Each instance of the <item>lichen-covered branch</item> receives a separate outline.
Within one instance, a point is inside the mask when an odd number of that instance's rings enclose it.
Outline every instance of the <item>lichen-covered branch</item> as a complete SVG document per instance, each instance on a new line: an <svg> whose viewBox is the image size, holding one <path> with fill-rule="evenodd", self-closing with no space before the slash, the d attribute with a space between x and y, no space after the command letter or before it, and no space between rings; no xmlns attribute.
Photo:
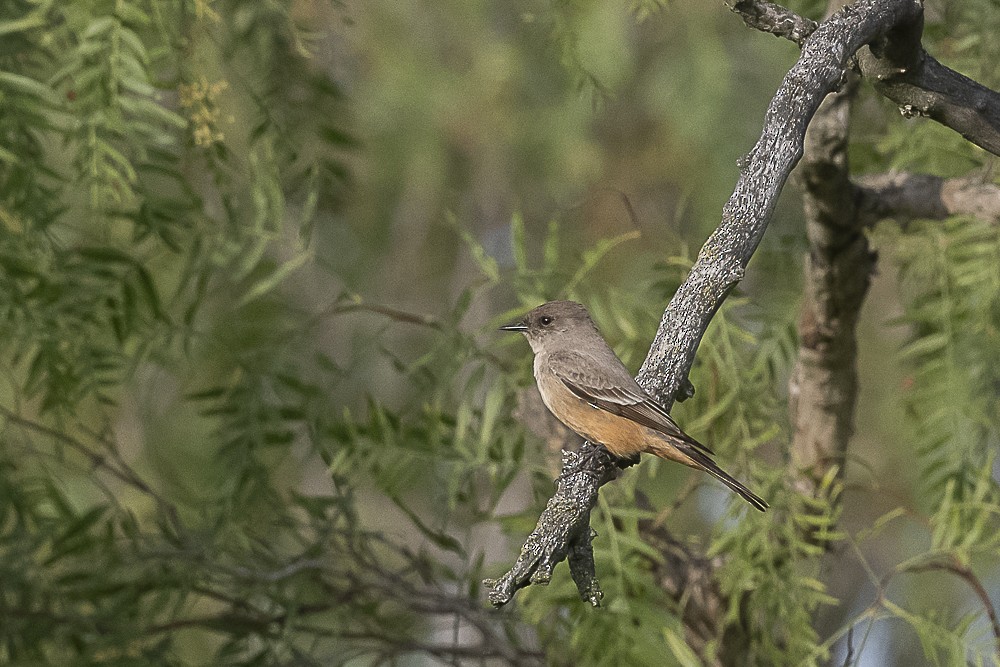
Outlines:
<svg viewBox="0 0 1000 667"><path fill-rule="evenodd" d="M828 93L841 87L847 75L848 62L861 46L874 40L902 21L911 21L921 10L921 5L913 0L863 0L838 12L822 23L806 41L798 61L785 77L767 110L763 132L757 143L741 164L741 173L734 192L723 210L722 222L705 244L687 280L681 285L665 312L651 349L637 379L649 391L668 404L678 396L704 331L728 292L742 279L745 268L763 235L785 181L802 154L805 131L814 113Z"/></svg>
<svg viewBox="0 0 1000 667"><path fill-rule="evenodd" d="M790 407L794 433L792 451L795 464L812 472L812 480L822 478L830 466L842 464L850 436L857 392L855 327L875 262L862 229L883 218L941 218L958 213L987 219L1000 219L1000 187L972 179L949 179L913 174L891 174L864 179L860 188L850 181L846 148L850 94L846 91L829 96L810 125L802 168L807 231L810 247L805 269L805 291L799 326L800 351L790 381ZM894 28L860 52L860 68L877 89L897 100L900 79L952 81L949 98L932 98L946 108L960 104L954 100L971 99L973 108L1000 113L1000 103L995 102L996 94L933 61L921 48L922 12L902 19ZM742 0L733 7L749 26L802 43L797 34L789 33L789 25L807 33L812 22L768 1ZM953 112L943 113L936 119L962 132ZM977 135L990 142L991 133L981 128Z"/></svg>
<svg viewBox="0 0 1000 667"><path fill-rule="evenodd" d="M806 133L803 161L800 167L804 187L803 204L809 250L805 258L803 296L798 327L799 349L789 380L789 411L793 431L791 451L793 464L800 473L798 485L801 492L813 495L832 467L841 475L852 430L858 390L856 326L876 261L859 218L857 187L851 182L848 155L850 107L858 88L857 76L851 76L843 89L826 97ZM828 12L844 3L831 0Z"/></svg>
<svg viewBox="0 0 1000 667"><path fill-rule="evenodd" d="M730 8L741 17L747 26L773 35L791 40L801 47L806 39L813 33L819 24L812 20L801 16L779 5L763 0L739 0Z"/></svg>
<svg viewBox="0 0 1000 667"><path fill-rule="evenodd" d="M897 104L905 117L922 116L930 118L958 132L967 140L996 155L1000 155L1000 94L941 64L922 49L919 42L923 23L921 15L913 20L913 25L901 25L897 32L887 36L884 44L875 44L859 53L858 64L863 74L879 92Z"/></svg>
<svg viewBox="0 0 1000 667"><path fill-rule="evenodd" d="M583 599L598 607L603 594L598 583L591 544L593 532L590 526L590 512L597 502L597 495L600 487L615 477L619 469L614 460L605 450L585 441L578 453L563 451L562 472L557 480L557 489L540 516L536 527L528 537L513 567L499 579L484 580L490 602L497 607L508 603L517 591L531 584L548 584L556 565L569 556L571 573Z"/></svg>
<svg viewBox="0 0 1000 667"><path fill-rule="evenodd" d="M918 2L911 2L917 10L910 12L876 40L858 52L857 63L861 72L877 91L896 103L904 117L921 116L930 118L958 132L969 141L996 155L1000 155L1000 94L939 63L922 48L923 13ZM786 38L802 45L801 31L808 30L810 21L781 6L762 0L741 0L732 7L750 27ZM861 3L853 6L860 9ZM798 26L793 31L789 26Z"/></svg>
<svg viewBox="0 0 1000 667"><path fill-rule="evenodd" d="M636 380L669 408L675 398L690 396L691 388L687 376L703 334L728 293L742 279L747 264L761 240L787 177L801 156L806 128L826 94L840 87L847 74L848 63L861 46L876 39L896 25L919 14L922 6L914 0L863 0L822 22L805 42L799 61L786 75L767 110L761 137L740 165L741 173L733 194L723 209L722 222L704 245L694 266L666 309L648 355ZM592 536L588 521L600 487L615 477L617 465L588 443L577 456L568 453L554 494L524 546L513 568L499 579L485 581L491 603L500 606L510 601L517 590L532 583L547 583L556 564L568 556L574 560L571 570L583 597L596 605L601 597L588 543ZM687 575L678 571L679 582Z"/></svg>

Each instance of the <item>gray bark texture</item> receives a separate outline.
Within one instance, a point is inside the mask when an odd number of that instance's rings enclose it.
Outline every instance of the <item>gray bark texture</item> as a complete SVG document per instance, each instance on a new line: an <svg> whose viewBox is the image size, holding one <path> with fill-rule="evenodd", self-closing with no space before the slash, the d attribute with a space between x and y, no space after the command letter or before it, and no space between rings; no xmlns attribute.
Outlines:
<svg viewBox="0 0 1000 667"><path fill-rule="evenodd" d="M931 175L897 172L899 173L868 175L858 179L858 192L860 213L869 227L879 220L891 218L904 223L914 219L939 220L958 215L968 216L1000 224L1000 185L987 181L982 174L947 179Z"/></svg>
<svg viewBox="0 0 1000 667"><path fill-rule="evenodd" d="M799 353L789 381L790 412L793 429L792 462L802 473L802 492L814 493L818 483L834 465L841 474L849 440L853 430L853 418L858 388L856 361L857 348L855 330L875 263L859 212L856 188L850 179L847 157L849 109L856 81L842 91L828 96L814 118L807 134L801 170L805 187L804 210L809 250L805 263L804 295L798 328Z"/></svg>
<svg viewBox="0 0 1000 667"><path fill-rule="evenodd" d="M680 396L702 335L724 298L742 278L750 258L760 242L787 177L802 155L805 132L810 120L827 94L841 87L847 78L849 60L862 46L879 38L900 22L910 21L921 12L920 4L911 0L866 0L844 8L819 25L804 43L800 58L784 78L767 110L762 135L740 166L741 172L734 193L723 208L721 224L705 243L689 276L676 292L665 312L651 348L637 379L641 385L668 406Z"/></svg>
<svg viewBox="0 0 1000 667"><path fill-rule="evenodd" d="M747 26L768 33L791 40L802 47L806 39L815 31L819 24L812 20L798 15L779 5L762 0L739 0L730 8L741 17Z"/></svg>
<svg viewBox="0 0 1000 667"><path fill-rule="evenodd" d="M796 426L793 459L806 468L840 463L850 433L856 389L854 328L874 261L862 230L876 218L915 215L931 206L954 212L957 202L943 203L946 183L940 181L938 202L927 192L909 188L913 175L888 175L856 187L848 178L845 147L848 94L832 96L807 140L806 130L827 94L846 87L860 49L870 43L877 66L912 60L915 49L926 69L929 59L918 44L923 5L917 0L860 0L818 24L770 3L742 0L732 7L751 26L801 43L801 57L784 78L767 109L761 138L742 161L735 190L723 209L721 223L705 243L691 271L666 308L648 354L636 380L666 407L694 394L687 376L704 332L725 298L740 280L768 225L783 185L809 145L805 171L810 258L807 267L807 290L800 328L802 346L793 384L793 416ZM594 444L585 441L578 453L565 452L557 487L511 569L498 579L484 581L492 605L503 606L524 586L549 582L554 566L566 557L582 598L597 607L602 596L594 567L589 517L601 486L620 475L619 463ZM711 580L718 563L692 554L656 525L645 532L651 543L663 545L669 566L655 570L664 590L685 603L685 626L694 649L717 637L727 604ZM990 151L996 127L987 122L1000 105L986 112L979 108L995 94L948 70L953 86L933 99L960 106L959 97L968 93L978 114L926 113ZM911 85L919 86L926 76L911 69L882 77L878 89L906 73ZM988 186L969 184L964 191L987 197L993 194ZM821 418L815 426L805 425L805 412ZM975 195L959 198L967 208ZM936 68L948 69L935 63L932 76L944 76Z"/></svg>
<svg viewBox="0 0 1000 667"><path fill-rule="evenodd" d="M996 155L1000 155L1000 94L942 65L923 49L920 42L923 26L923 12L901 22L893 29L858 53L858 64L862 73L875 89L898 105L901 113L906 117L921 116L930 118L958 132L967 140Z"/></svg>

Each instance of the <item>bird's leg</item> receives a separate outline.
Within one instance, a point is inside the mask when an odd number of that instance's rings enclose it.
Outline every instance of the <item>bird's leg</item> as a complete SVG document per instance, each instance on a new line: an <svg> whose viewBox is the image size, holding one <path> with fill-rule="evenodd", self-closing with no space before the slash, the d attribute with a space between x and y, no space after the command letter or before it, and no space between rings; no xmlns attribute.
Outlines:
<svg viewBox="0 0 1000 667"><path fill-rule="evenodd" d="M640 453L638 452L628 456L618 456L614 457L616 465L622 470L640 463Z"/></svg>
<svg viewBox="0 0 1000 667"><path fill-rule="evenodd" d="M585 441L581 446L578 452L575 464L570 472L577 472L581 470L594 469L601 467L609 461L614 461L618 458L610 453L603 444L592 441Z"/></svg>
<svg viewBox="0 0 1000 667"><path fill-rule="evenodd" d="M611 465L617 465L618 457L610 453L603 444L591 441L584 441L577 453L563 450L564 455L571 454L570 464L564 466L557 480L573 475L583 473L599 479Z"/></svg>
<svg viewBox="0 0 1000 667"><path fill-rule="evenodd" d="M677 402L683 402L695 395L695 387L688 377L685 376L676 391L674 397Z"/></svg>
<svg viewBox="0 0 1000 667"><path fill-rule="evenodd" d="M590 458L609 457L613 459L616 457L608 450L604 444L591 441L592 447L588 451L584 452L584 457ZM583 448L581 448L581 452L583 452Z"/></svg>
<svg viewBox="0 0 1000 667"><path fill-rule="evenodd" d="M581 447L574 463L568 470L564 470L560 477L569 474L575 474L582 471L593 474L595 470L604 469L609 463L614 465L619 471L640 463L640 453L635 453L629 456L618 456L610 452L603 444L591 441L585 441ZM614 474L613 478L618 476Z"/></svg>

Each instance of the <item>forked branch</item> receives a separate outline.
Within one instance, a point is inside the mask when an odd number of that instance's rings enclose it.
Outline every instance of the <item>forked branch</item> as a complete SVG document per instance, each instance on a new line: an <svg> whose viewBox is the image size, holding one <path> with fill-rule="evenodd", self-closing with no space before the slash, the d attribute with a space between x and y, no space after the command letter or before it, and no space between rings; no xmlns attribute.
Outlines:
<svg viewBox="0 0 1000 667"><path fill-rule="evenodd" d="M687 377L698 347L711 320L730 291L738 284L768 225L785 182L802 155L806 129L825 96L841 88L860 48L873 43L878 57L887 62L914 54L914 28L922 22L922 4L916 0L861 0L816 25L774 5L758 2L739 2L734 9L753 7L765 9L756 15L754 26L794 40L803 46L799 60L786 75L768 107L760 139L740 164L740 174L734 192L723 209L721 223L704 245L693 268L668 305L636 381L666 406L693 394ZM618 465L591 443L584 443L579 453L565 453L556 490L525 543L514 566L499 579L485 581L490 601L498 607L510 601L518 590L533 583L548 583L555 565L568 556L572 574L583 598L597 606L601 597L592 556L590 514L597 501L599 489L618 475ZM959 132L980 132L969 139L990 150L989 122L977 122L974 128L955 127ZM676 587L666 582L663 589L684 592L689 573L676 571ZM928 115L950 126L963 118L960 114ZM980 103L996 93L979 91ZM769 16L784 22L766 27ZM916 32L916 48L922 53ZM908 41L897 46L895 39Z"/></svg>

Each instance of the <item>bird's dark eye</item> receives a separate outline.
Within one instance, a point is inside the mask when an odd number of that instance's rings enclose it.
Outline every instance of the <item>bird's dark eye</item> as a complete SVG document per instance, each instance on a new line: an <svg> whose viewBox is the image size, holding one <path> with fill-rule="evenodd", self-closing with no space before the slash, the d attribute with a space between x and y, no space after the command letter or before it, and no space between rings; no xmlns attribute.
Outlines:
<svg viewBox="0 0 1000 667"><path fill-rule="evenodd" d="M550 316L544 316L539 319L540 324L544 326L547 326L551 324L553 320Z"/></svg>

